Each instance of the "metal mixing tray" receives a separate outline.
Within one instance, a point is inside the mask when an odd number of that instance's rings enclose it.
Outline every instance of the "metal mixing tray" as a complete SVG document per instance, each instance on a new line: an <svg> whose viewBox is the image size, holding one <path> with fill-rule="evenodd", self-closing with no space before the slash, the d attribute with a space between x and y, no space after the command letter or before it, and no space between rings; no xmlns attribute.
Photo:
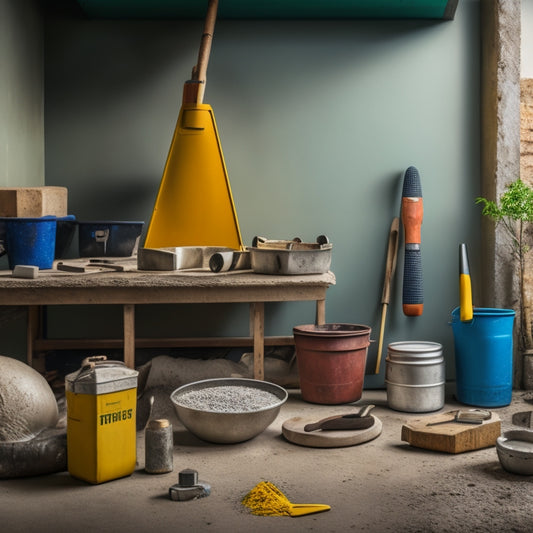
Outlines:
<svg viewBox="0 0 533 533"><path fill-rule="evenodd" d="M306 243L297 238L292 240L270 240L260 237L254 237L253 246L249 248L252 270L257 273L280 275L320 274L329 271L331 262L332 245L324 235L317 237L316 243Z"/></svg>

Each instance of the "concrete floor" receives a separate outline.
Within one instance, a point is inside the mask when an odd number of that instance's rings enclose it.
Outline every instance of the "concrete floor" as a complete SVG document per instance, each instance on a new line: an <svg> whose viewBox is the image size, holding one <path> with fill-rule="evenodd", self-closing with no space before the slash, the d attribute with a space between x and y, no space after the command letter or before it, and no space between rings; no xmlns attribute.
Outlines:
<svg viewBox="0 0 533 533"><path fill-rule="evenodd" d="M218 445L201 442L183 428L176 419L166 393L156 398L156 416L169 416L174 428L174 472L161 475L150 475L144 472L144 436L138 432L138 466L131 476L98 485L91 485L73 478L66 472L29 478L0 481L0 529L3 533L20 532L86 532L203 531L289 532L302 531L333 532L357 531L378 532L396 531L407 532L531 532L533 528L533 476L520 476L507 473L500 467L495 447L454 455L414 448L401 440L401 428L404 423L421 415L391 411L387 406L385 391L365 391L358 404L375 403L373 414L383 422L383 432L375 439L361 445L341 448L308 448L289 443L281 434L282 422L295 416L312 416L318 419L335 413L339 407L309 404L303 401L298 390L291 390L289 399L272 425L256 438L242 444ZM300 517L276 517L254 516L240 502L243 496L261 480L269 480L280 488L293 503L329 503L331 511ZM178 472L186 468L198 470L199 479L212 485L211 496L185 502L170 501L168 488L178 481ZM533 409L531 394L517 391L510 406L494 410L502 420L502 431L511 427L511 414ZM461 407L449 394L444 410Z"/></svg>

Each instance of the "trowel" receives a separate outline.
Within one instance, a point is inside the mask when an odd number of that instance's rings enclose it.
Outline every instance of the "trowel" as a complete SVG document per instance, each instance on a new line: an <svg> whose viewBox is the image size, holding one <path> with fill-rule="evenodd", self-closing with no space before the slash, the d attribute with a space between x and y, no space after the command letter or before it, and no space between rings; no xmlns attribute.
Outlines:
<svg viewBox="0 0 533 533"><path fill-rule="evenodd" d="M307 424L303 427L305 432L310 432L318 430L348 430L365 429L371 427L374 423L374 418L369 413L374 407L374 405L366 405L360 409L357 413L341 415L336 415L324 418L314 423Z"/></svg>

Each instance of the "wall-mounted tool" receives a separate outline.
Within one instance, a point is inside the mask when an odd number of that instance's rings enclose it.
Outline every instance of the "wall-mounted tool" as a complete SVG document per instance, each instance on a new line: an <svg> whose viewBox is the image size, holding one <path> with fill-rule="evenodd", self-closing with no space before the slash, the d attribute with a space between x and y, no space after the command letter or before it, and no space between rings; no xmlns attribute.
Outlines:
<svg viewBox="0 0 533 533"><path fill-rule="evenodd" d="M423 312L423 283L421 253L421 228L423 217L423 199L419 173L415 167L411 166L404 173L401 209L401 216L405 232L405 242L403 288L403 313L408 316L420 316Z"/></svg>
<svg viewBox="0 0 533 533"><path fill-rule="evenodd" d="M378 346L375 374L379 374L382 354L383 342L386 316L388 305L390 301L390 295L392 279L394 275L396 267L399 236L399 218L395 217L392 222L390 227L387 254L385 274L384 282L381 301L382 305L382 314L380 332Z"/></svg>
<svg viewBox="0 0 533 533"><path fill-rule="evenodd" d="M467 250L466 243L461 243L459 251L459 268L460 302L460 321L471 321L473 317L472 290Z"/></svg>

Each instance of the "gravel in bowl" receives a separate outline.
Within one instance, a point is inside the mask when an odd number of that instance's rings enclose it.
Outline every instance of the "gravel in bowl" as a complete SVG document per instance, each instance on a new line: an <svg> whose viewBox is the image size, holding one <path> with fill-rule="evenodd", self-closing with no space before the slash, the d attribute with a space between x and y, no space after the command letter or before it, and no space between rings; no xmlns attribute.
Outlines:
<svg viewBox="0 0 533 533"><path fill-rule="evenodd" d="M276 419L281 407L288 397L287 391L278 385L268 382L243 378L217 378L194 382L181 386L173 392L170 397L178 418L189 431L199 438L209 442L226 444L246 441L256 436L266 429Z"/></svg>
<svg viewBox="0 0 533 533"><path fill-rule="evenodd" d="M517 474L526 475L533 475L533 431L525 430L511 430L506 432L501 436L497 438L496 446L498 457L502 466L506 471Z"/></svg>

